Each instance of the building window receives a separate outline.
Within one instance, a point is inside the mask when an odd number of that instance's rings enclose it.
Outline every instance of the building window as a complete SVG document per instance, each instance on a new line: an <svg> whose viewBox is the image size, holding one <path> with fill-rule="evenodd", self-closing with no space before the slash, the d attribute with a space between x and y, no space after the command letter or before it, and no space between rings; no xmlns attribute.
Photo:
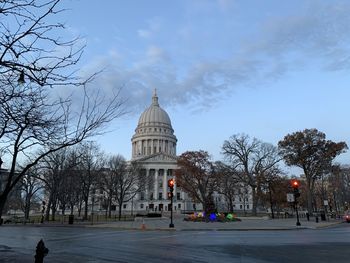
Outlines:
<svg viewBox="0 0 350 263"><path fill-rule="evenodd" d="M179 193L178 191L176 196L177 200L181 200L181 198L180 191Z"/></svg>
<svg viewBox="0 0 350 263"><path fill-rule="evenodd" d="M241 210L243 208L241 204L240 207Z"/></svg>
<svg viewBox="0 0 350 263"><path fill-rule="evenodd" d="M247 209L249 209L249 205L247 205Z"/></svg>
<svg viewBox="0 0 350 263"><path fill-rule="evenodd" d="M145 198L145 193L143 192L141 192L140 200L144 200Z"/></svg>
<svg viewBox="0 0 350 263"><path fill-rule="evenodd" d="M150 200L153 200L153 193L151 193L150 196Z"/></svg>
<svg viewBox="0 0 350 263"><path fill-rule="evenodd" d="M126 209L127 208L127 204L124 204L123 207L123 209Z"/></svg>
<svg viewBox="0 0 350 263"><path fill-rule="evenodd" d="M144 204L140 204L140 208L143 209L144 208Z"/></svg>
<svg viewBox="0 0 350 263"><path fill-rule="evenodd" d="M159 194L159 200L161 200L163 196L161 191Z"/></svg>
<svg viewBox="0 0 350 263"><path fill-rule="evenodd" d="M178 204L178 208L181 209L181 204Z"/></svg>

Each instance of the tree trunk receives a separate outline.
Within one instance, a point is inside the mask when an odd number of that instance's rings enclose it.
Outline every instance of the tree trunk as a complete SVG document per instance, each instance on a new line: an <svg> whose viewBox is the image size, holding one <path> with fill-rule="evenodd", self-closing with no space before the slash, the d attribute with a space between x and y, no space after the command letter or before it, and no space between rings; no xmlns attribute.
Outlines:
<svg viewBox="0 0 350 263"><path fill-rule="evenodd" d="M45 221L49 221L50 211L52 202L52 198L50 195L46 208Z"/></svg>
<svg viewBox="0 0 350 263"><path fill-rule="evenodd" d="M52 221L55 221L56 209L56 201L55 201L53 202L52 202L51 206L51 210L52 218L51 216Z"/></svg>
<svg viewBox="0 0 350 263"><path fill-rule="evenodd" d="M229 203L229 210L232 214L233 212L233 202L232 198L230 198Z"/></svg>
<svg viewBox="0 0 350 263"><path fill-rule="evenodd" d="M30 199L27 194L26 199L25 203L26 202L24 209L24 219L28 220L29 219L30 203Z"/></svg>
<svg viewBox="0 0 350 263"><path fill-rule="evenodd" d="M66 204L62 205L62 215L65 215L66 205L64 205Z"/></svg>
<svg viewBox="0 0 350 263"><path fill-rule="evenodd" d="M253 200L252 214L253 216L257 216L257 203L258 199L257 201L256 187L252 186L251 185L252 191L252 202Z"/></svg>
<svg viewBox="0 0 350 263"><path fill-rule="evenodd" d="M273 203L271 190L270 185L269 183L269 200L270 202L271 216L273 220L274 218Z"/></svg>
<svg viewBox="0 0 350 263"><path fill-rule="evenodd" d="M0 219L2 215L4 210L7 198L7 194L3 193L4 194L0 195ZM0 224L1 226L1 221Z"/></svg>
<svg viewBox="0 0 350 263"><path fill-rule="evenodd" d="M111 198L109 198L108 203L108 218L111 218L111 208L112 202Z"/></svg>
<svg viewBox="0 0 350 263"><path fill-rule="evenodd" d="M84 220L87 220L88 216L88 198L85 198L84 201L85 206L84 209Z"/></svg>
<svg viewBox="0 0 350 263"><path fill-rule="evenodd" d="M81 215L82 207L82 203L83 202L79 201L78 210L78 215L80 218Z"/></svg>
<svg viewBox="0 0 350 263"><path fill-rule="evenodd" d="M120 222L121 219L122 207L122 203L119 203L119 207L118 210L119 208L118 213L118 218Z"/></svg>
<svg viewBox="0 0 350 263"><path fill-rule="evenodd" d="M25 219L27 220L29 219L29 215L31 204L31 199L29 195L26 196L25 205Z"/></svg>
<svg viewBox="0 0 350 263"><path fill-rule="evenodd" d="M307 179L307 190L306 188L307 194L307 207L309 215L312 215L313 213L312 203L313 197L311 187L311 179Z"/></svg>

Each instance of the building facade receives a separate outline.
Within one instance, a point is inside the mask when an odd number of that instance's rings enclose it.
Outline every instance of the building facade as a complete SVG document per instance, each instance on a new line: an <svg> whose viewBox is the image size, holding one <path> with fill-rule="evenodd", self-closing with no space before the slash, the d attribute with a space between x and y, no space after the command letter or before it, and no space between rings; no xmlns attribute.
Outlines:
<svg viewBox="0 0 350 263"><path fill-rule="evenodd" d="M170 211L170 200L168 197L168 180L174 178L176 183L175 172L177 165L176 149L177 141L169 116L165 110L160 107L157 94L155 89L152 99L151 105L141 114L134 134L131 139L132 147L132 156L131 161L137 162L140 166L142 175L146 178L143 190L135 198L132 202L124 205L124 210L134 209L134 211ZM174 190L173 211L190 210L196 209L196 205L191 200L175 183Z"/></svg>

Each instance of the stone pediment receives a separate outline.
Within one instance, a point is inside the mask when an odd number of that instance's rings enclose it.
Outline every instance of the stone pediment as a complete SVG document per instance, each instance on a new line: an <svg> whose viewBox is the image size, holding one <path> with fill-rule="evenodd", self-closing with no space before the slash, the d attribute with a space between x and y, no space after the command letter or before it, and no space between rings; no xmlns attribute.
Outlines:
<svg viewBox="0 0 350 263"><path fill-rule="evenodd" d="M156 163L163 162L170 162L175 163L177 162L177 158L176 156L172 156L164 153L159 153L144 157L143 157L135 161L140 162L146 163L152 162Z"/></svg>

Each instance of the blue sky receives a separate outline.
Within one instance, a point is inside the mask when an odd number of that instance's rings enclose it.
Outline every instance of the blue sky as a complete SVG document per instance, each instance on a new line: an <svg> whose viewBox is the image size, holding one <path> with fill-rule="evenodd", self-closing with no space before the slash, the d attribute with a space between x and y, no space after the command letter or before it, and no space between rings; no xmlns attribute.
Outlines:
<svg viewBox="0 0 350 263"><path fill-rule="evenodd" d="M328 139L350 143L349 103L350 29L350 1L287 1L189 0L185 1L139 0L118 1L112 0L65 0L60 6L70 9L60 15L67 27L67 35L80 35L87 46L81 64L83 73L106 69L94 83L94 87L107 93L122 87L122 96L127 99L128 114L111 125L112 132L96 139L106 152L123 154L126 158L132 157L130 140L142 111L150 105L153 89L157 88L160 104L169 113L178 141L178 154L188 150L206 149L216 161L222 159L220 152L224 140L237 133L245 133L266 142L275 144L288 133L309 128L315 128L326 133ZM350 153L345 153L337 160L343 163L350 163Z"/></svg>

